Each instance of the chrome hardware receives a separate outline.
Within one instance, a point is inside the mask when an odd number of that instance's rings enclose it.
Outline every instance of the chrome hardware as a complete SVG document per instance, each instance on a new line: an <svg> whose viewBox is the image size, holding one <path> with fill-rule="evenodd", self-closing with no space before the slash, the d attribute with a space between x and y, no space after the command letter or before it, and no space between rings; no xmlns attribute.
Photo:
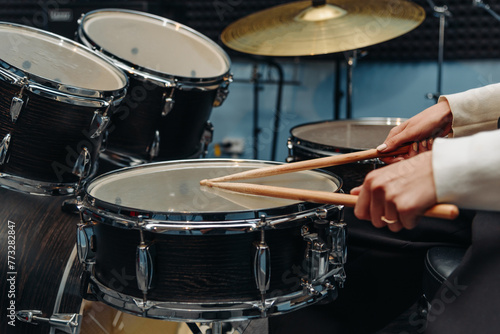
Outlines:
<svg viewBox="0 0 500 334"><path fill-rule="evenodd" d="M92 224L79 223L77 226L77 246L78 256L80 263L85 264L91 264L95 262L95 253L94 255L95 247L95 238L93 226Z"/></svg>
<svg viewBox="0 0 500 334"><path fill-rule="evenodd" d="M147 244L145 242L144 235L142 227L144 227L143 216L138 216L139 220L137 224L141 230L139 230L140 236L140 244L137 248L136 253L136 278L139 289L143 292L144 295L143 302L145 306L147 302L147 298L146 298L148 290L153 287L154 266L155 248L153 243Z"/></svg>
<svg viewBox="0 0 500 334"><path fill-rule="evenodd" d="M164 104L162 110L161 116L164 117L168 115L172 110L174 106L175 102L174 98L173 100L173 94L174 90L173 88L168 96L166 92L163 94Z"/></svg>
<svg viewBox="0 0 500 334"><path fill-rule="evenodd" d="M72 173L77 176L80 177L80 180L88 176L90 172L91 162L90 164L91 157L89 152L87 148L83 146L83 148L73 167Z"/></svg>
<svg viewBox="0 0 500 334"><path fill-rule="evenodd" d="M265 227L269 224L267 224L265 215L261 215L261 219L259 223L260 233L260 241L253 242L256 249L254 260L254 275L257 288L260 292L262 296L266 293L270 286L271 270L270 254L270 250L268 246L265 241ZM264 304L261 306L264 307Z"/></svg>
<svg viewBox="0 0 500 334"><path fill-rule="evenodd" d="M308 266L308 282L310 283L318 281L321 278L328 272L329 266L329 250L326 244L321 241L317 233L311 233L305 236L305 240L307 241L307 251L306 255Z"/></svg>
<svg viewBox="0 0 500 334"><path fill-rule="evenodd" d="M3 165L5 162L6 164L8 150L9 148L11 137L10 133L5 136L0 144L0 165Z"/></svg>
<svg viewBox="0 0 500 334"><path fill-rule="evenodd" d="M330 258L330 262L338 271L334 276L334 278L338 283L340 287L343 287L346 277L344 266L346 262L347 258L346 233L346 223L334 223L330 225L331 249Z"/></svg>
<svg viewBox="0 0 500 334"><path fill-rule="evenodd" d="M261 240L260 242L255 242L254 244L256 248L254 260L254 274L257 287L261 294L265 294L268 289L269 289L270 285L271 270L270 265L270 250L267 244Z"/></svg>
<svg viewBox="0 0 500 334"><path fill-rule="evenodd" d="M41 316L43 312L36 310L22 310L17 312L16 317L18 320L26 323L30 323L34 325L43 324L41 323L48 324L55 329L62 331L69 334L79 334L82 319L82 315L78 314L54 314L49 318L45 318Z"/></svg>
<svg viewBox="0 0 500 334"><path fill-rule="evenodd" d="M160 147L160 135L159 130L156 130L155 133L153 141L149 149L149 152L150 160L152 160L158 156L159 155Z"/></svg>
<svg viewBox="0 0 500 334"><path fill-rule="evenodd" d="M221 106L227 97L229 93L229 89L228 88L230 84L233 80L233 76L232 74L228 74L228 75L224 77L224 81L221 84L217 90L216 96L213 105L214 107L218 107Z"/></svg>
<svg viewBox="0 0 500 334"><path fill-rule="evenodd" d="M140 290L145 294L151 289L153 285L154 267L154 263L155 249L154 244L142 244L137 247L136 256L136 269L137 283Z"/></svg>
<svg viewBox="0 0 500 334"><path fill-rule="evenodd" d="M92 119L90 127L90 134L91 132L90 138L94 139L94 138L98 137L102 134L109 124L110 118L101 114L96 110Z"/></svg>
<svg viewBox="0 0 500 334"><path fill-rule="evenodd" d="M23 94L25 89L28 85L28 79L26 78L21 78L17 84L21 84L21 89L17 96L13 97L11 103L10 109L11 119L13 123L17 123L16 122L23 107L28 101L29 99L26 95L26 100L23 100Z"/></svg>
<svg viewBox="0 0 500 334"><path fill-rule="evenodd" d="M203 133L201 138L202 150L202 157L204 158L208 153L208 147L212 141L213 137L214 128L211 122L207 121L205 125Z"/></svg>

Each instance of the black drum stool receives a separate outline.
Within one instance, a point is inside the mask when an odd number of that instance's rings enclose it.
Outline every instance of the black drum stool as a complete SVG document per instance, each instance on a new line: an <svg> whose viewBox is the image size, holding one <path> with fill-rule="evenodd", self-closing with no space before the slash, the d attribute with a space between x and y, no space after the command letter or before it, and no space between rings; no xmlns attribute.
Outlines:
<svg viewBox="0 0 500 334"><path fill-rule="evenodd" d="M419 308L420 314L425 321L426 318L431 306L431 303L440 287L445 281L460 264L466 252L466 248L460 247L441 246L430 248L427 252L425 260L425 268L423 278L423 295L419 304Z"/></svg>

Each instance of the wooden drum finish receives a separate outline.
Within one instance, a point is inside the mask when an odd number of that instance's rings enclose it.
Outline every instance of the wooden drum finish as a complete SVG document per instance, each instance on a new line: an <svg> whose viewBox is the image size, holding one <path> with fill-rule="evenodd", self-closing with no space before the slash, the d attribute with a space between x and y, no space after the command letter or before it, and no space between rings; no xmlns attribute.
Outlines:
<svg viewBox="0 0 500 334"><path fill-rule="evenodd" d="M37 196L0 188L0 254L0 268L4 281L0 286L1 297L0 328L0 333L49 333L50 326L42 323L38 325L28 324L17 320L15 316L21 310L34 310L41 311L43 317L49 318L56 313L79 313L81 301L79 276L81 272L81 266L77 260L74 233L78 220L78 215L61 212L61 207L64 197L56 196Z"/></svg>
<svg viewBox="0 0 500 334"><path fill-rule="evenodd" d="M338 280L342 280L345 244L343 238L342 207L240 194L199 186L200 180L245 170L267 166L273 163L259 161L214 159L210 160L189 160L148 164L107 173L95 179L88 185L82 205L82 220L78 236L81 256L90 276L89 290L98 299L114 307L146 317L170 320L239 320L287 312L325 298L329 290L334 290ZM340 181L332 175L315 171L305 171L297 173L252 180L260 184L289 185L296 188L317 189L334 192L339 190ZM326 271L319 275L309 268L319 261ZM317 241L327 248L316 251ZM341 256L341 260L335 264L329 260ZM336 277L330 271L334 266Z"/></svg>

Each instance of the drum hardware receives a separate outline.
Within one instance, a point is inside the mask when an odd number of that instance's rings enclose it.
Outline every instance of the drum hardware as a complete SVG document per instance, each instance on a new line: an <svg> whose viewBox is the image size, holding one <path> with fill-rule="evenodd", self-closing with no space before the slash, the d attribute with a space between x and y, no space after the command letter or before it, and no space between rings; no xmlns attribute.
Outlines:
<svg viewBox="0 0 500 334"><path fill-rule="evenodd" d="M154 243L147 244L145 243L143 227L143 216L138 216L138 224L140 236L140 244L137 248L136 255L136 271L137 283L139 290L141 290L143 294L143 305L146 305L147 301L147 296L148 290L153 287L154 269L154 259L156 254L154 246Z"/></svg>
<svg viewBox="0 0 500 334"><path fill-rule="evenodd" d="M159 130L156 130L154 136L153 142L152 143L148 149L150 160L151 161L159 155L160 149L160 134Z"/></svg>
<svg viewBox="0 0 500 334"><path fill-rule="evenodd" d="M204 159L207 156L208 152L208 148L211 143L213 139L214 126L213 125L210 121L205 122L205 126L202 137L201 138L201 142L202 150L201 155Z"/></svg>
<svg viewBox="0 0 500 334"><path fill-rule="evenodd" d="M10 143L11 139L11 136L9 132L2 140L2 141L0 144L0 165L3 165L7 160L7 156Z"/></svg>
<svg viewBox="0 0 500 334"><path fill-rule="evenodd" d="M35 325L44 324L48 324L54 329L59 330L65 333L72 334L77 334L80 332L80 328L82 317L80 314L54 314L48 318L42 317L42 312L37 310L22 310L17 312L16 316L18 320Z"/></svg>
<svg viewBox="0 0 500 334"><path fill-rule="evenodd" d="M265 318L266 314L266 304L265 295L268 290L270 286L271 270L271 256L269 247L265 241L265 227L268 226L265 215L261 215L261 220L258 228L260 228L260 241L254 242L255 249L254 266L254 273L256 285L261 295L262 304L260 307L262 313Z"/></svg>
<svg viewBox="0 0 500 334"><path fill-rule="evenodd" d="M434 99L436 103L441 95L442 77L442 70L444 55L444 38L446 22L446 18L453 16L446 5L440 7L435 5L432 0L426 0L434 11L434 15L439 18L439 36L438 55L438 59L437 66L438 64L437 83L437 89L435 93L429 93L425 96L429 99Z"/></svg>
<svg viewBox="0 0 500 334"><path fill-rule="evenodd" d="M233 81L233 75L232 73L228 73L228 74L224 76L223 81L217 90L217 93L214 102L213 107L217 107L221 106L226 99L229 93L229 86Z"/></svg>
<svg viewBox="0 0 500 334"><path fill-rule="evenodd" d="M28 103L29 98L23 96L25 88L28 86L28 81L27 77L24 77L19 80L19 82L21 89L18 95L18 96L13 97L11 102L10 111L12 122L14 123L16 122L23 107L25 103ZM24 99L25 97L26 101Z"/></svg>
<svg viewBox="0 0 500 334"><path fill-rule="evenodd" d="M175 103L175 101L173 98L174 90L171 90L170 93L165 92L163 95L164 103L161 114L164 118L173 108Z"/></svg>

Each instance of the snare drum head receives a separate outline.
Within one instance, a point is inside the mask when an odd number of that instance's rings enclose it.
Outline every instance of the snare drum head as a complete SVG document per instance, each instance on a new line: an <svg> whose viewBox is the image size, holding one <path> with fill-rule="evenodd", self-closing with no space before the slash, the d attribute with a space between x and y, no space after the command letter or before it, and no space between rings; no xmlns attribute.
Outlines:
<svg viewBox="0 0 500 334"><path fill-rule="evenodd" d="M397 125L401 124L404 120L400 118L366 118L362 119L335 121L330 121L311 123L297 126L291 129L291 135L303 144L311 143L334 148L345 148L355 150L364 150L374 148L381 144L386 138L392 128Z"/></svg>
<svg viewBox="0 0 500 334"><path fill-rule="evenodd" d="M25 72L30 74L30 80L35 76L56 83L60 83L67 86L100 91L115 91L123 89L127 84L127 78L123 73L110 63L99 57L86 47L63 37L34 28L7 23L0 23L0 61L14 67L24 73L14 73L23 77ZM10 67L2 64L5 68Z"/></svg>
<svg viewBox="0 0 500 334"><path fill-rule="evenodd" d="M219 213L250 211L260 211L272 208L296 206L299 202L290 200L243 194L202 186L198 183L204 179L212 178L252 169L266 167L272 164L260 161L232 161L216 160L191 160L150 164L124 169L106 174L93 180L87 187L87 194L98 201L143 212L156 212L168 214L177 213L183 215L209 213ZM341 181L334 175L316 171L304 171L299 172L249 180L252 183L334 192L339 190Z"/></svg>
<svg viewBox="0 0 500 334"><path fill-rule="evenodd" d="M203 35L179 23L153 15L132 11L109 9L93 11L84 16L80 24L79 34L81 38L96 46L105 53L130 64L136 65L143 69L178 77L193 78L211 78L221 76L228 72L230 65L226 54L219 46Z"/></svg>

